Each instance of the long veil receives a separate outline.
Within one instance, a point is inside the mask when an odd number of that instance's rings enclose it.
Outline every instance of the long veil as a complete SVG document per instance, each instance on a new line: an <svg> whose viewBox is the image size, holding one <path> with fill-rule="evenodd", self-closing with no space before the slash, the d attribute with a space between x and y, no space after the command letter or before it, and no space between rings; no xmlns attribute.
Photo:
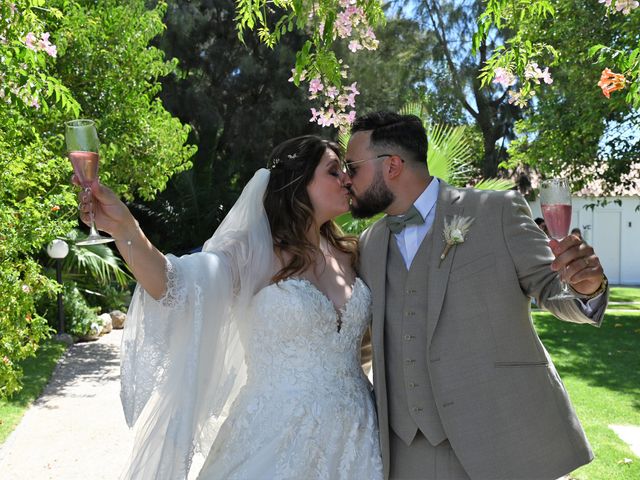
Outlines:
<svg viewBox="0 0 640 480"><path fill-rule="evenodd" d="M269 283L275 265L271 233L263 202L270 175L268 169L260 169L246 186L238 200L214 234L205 244L201 253L179 257L167 255L168 286L164 297L157 302L138 285L130 307L123 337L121 359L121 400L128 425L136 428L134 448L124 478L165 480L188 478L194 452L208 453L229 406L246 380L243 340L251 321L250 304L254 294Z"/></svg>

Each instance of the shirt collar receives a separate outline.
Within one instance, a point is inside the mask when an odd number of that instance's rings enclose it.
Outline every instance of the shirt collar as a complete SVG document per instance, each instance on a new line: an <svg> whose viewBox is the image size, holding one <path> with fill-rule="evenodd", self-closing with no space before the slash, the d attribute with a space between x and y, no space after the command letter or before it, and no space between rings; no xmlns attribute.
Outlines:
<svg viewBox="0 0 640 480"><path fill-rule="evenodd" d="M417 199L414 203L414 205L420 213L425 220L431 211L435 205L437 201L439 192L439 181L436 177L432 177L432 180L427 187Z"/></svg>

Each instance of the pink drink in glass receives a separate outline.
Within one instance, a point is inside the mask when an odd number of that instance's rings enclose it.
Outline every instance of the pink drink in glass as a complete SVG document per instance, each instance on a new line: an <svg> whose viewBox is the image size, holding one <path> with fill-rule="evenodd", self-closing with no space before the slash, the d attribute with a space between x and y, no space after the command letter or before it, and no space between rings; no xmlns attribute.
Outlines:
<svg viewBox="0 0 640 480"><path fill-rule="evenodd" d="M543 204L541 207L547 228L551 237L557 240L561 240L568 235L571 222L571 205L563 204Z"/></svg>
<svg viewBox="0 0 640 480"><path fill-rule="evenodd" d="M68 153L68 155L74 169L74 171L83 188L89 188L92 182L97 178L98 174L99 154L94 152L84 151L72 151Z"/></svg>

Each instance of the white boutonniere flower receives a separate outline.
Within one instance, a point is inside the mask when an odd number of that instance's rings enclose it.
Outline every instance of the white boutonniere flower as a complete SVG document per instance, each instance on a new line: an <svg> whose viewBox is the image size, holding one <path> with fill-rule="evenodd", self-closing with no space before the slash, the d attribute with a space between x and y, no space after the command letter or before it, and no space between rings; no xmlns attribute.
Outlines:
<svg viewBox="0 0 640 480"><path fill-rule="evenodd" d="M445 224L443 233L445 241L445 247L440 257L440 265L453 246L463 243L471 225L475 219L470 217L465 217L454 215L450 222L445 221Z"/></svg>

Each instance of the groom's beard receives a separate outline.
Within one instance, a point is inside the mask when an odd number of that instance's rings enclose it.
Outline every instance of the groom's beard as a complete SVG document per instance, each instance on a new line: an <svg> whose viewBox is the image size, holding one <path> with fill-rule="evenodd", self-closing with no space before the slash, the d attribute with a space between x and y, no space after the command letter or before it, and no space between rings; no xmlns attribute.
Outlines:
<svg viewBox="0 0 640 480"><path fill-rule="evenodd" d="M354 218L369 218L387 209L395 199L395 195L390 191L384 182L382 171L378 170L370 187L360 197L351 191L352 201L350 208L351 213Z"/></svg>

